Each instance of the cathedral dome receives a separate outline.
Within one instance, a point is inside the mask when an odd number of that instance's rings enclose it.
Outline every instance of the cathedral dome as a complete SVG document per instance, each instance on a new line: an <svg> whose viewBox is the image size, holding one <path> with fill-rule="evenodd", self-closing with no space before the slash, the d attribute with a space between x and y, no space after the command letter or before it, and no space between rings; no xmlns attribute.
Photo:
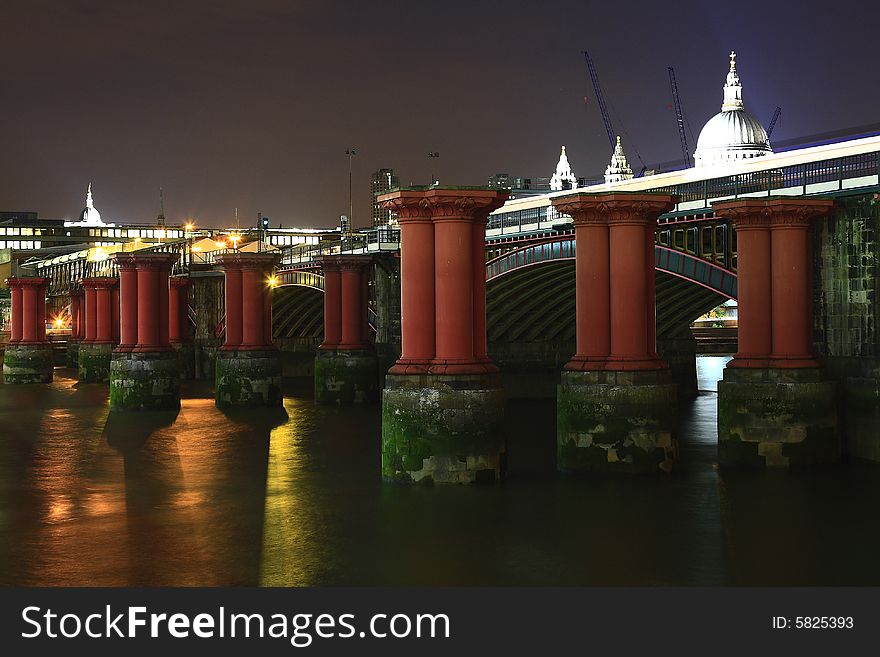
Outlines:
<svg viewBox="0 0 880 657"><path fill-rule="evenodd" d="M86 206L79 215L79 222L90 224L102 224L101 216L98 210L94 206L91 188L91 184L89 184L86 199Z"/></svg>
<svg viewBox="0 0 880 657"><path fill-rule="evenodd" d="M735 53L731 52L730 70L727 76L727 83L724 88L724 101L721 111L707 122L700 133L694 155L696 166L703 166L733 162L771 154L772 150L766 130L756 118L745 110L742 98L742 90L735 64Z"/></svg>

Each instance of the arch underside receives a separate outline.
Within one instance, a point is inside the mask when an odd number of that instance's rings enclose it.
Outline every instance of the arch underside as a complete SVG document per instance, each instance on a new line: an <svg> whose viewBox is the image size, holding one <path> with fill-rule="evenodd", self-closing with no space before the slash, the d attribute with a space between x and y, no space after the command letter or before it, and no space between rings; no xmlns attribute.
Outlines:
<svg viewBox="0 0 880 657"><path fill-rule="evenodd" d="M323 335L323 314L324 296L323 291L310 286L286 285L275 288L273 292L273 338L308 338L321 339Z"/></svg>
<svg viewBox="0 0 880 657"><path fill-rule="evenodd" d="M505 273L487 283L487 338L491 342L573 341L576 335L575 312L575 263L573 259L541 262ZM725 295L682 277L656 270L657 337L664 338L689 336L689 326L697 318L725 301ZM323 292L312 287L289 285L276 288L273 294L273 334L275 338L323 338Z"/></svg>
<svg viewBox="0 0 880 657"><path fill-rule="evenodd" d="M572 341L576 338L575 308L576 304L574 260L560 260L540 263L511 271L487 283L487 332L489 342ZM725 301L725 295L681 277L656 270L657 338L683 337L689 335L689 326L697 318Z"/></svg>

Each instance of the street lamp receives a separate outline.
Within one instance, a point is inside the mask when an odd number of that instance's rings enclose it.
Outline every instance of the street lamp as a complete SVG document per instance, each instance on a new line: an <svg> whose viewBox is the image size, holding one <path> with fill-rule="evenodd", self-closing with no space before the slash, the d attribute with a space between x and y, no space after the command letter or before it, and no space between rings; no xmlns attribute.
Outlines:
<svg viewBox="0 0 880 657"><path fill-rule="evenodd" d="M349 205L348 228L348 232L351 233L353 222L353 212L352 189L352 159L357 153L356 148L350 146L345 152L348 157L349 163Z"/></svg>
<svg viewBox="0 0 880 657"><path fill-rule="evenodd" d="M433 151L434 152L429 152L427 156L430 159L439 158L440 155L439 152ZM431 175L431 179L430 183L431 185L435 184L435 178L433 171L432 171Z"/></svg>

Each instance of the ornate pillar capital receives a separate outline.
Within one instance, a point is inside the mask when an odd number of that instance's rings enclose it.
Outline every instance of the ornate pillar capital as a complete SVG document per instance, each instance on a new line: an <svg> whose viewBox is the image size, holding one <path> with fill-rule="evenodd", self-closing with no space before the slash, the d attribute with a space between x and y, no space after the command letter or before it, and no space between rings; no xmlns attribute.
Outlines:
<svg viewBox="0 0 880 657"><path fill-rule="evenodd" d="M580 193L552 198L552 202L557 212L571 216L576 226L592 224L648 224L656 220L659 215L672 209L675 203L675 197L667 194L639 193L617 193Z"/></svg>

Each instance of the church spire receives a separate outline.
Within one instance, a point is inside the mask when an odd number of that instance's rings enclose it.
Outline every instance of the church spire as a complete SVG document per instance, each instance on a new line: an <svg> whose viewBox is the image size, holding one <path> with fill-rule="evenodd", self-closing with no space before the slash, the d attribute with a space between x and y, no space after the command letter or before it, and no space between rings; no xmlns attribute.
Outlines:
<svg viewBox="0 0 880 657"><path fill-rule="evenodd" d="M736 68L736 53L731 50L730 57L730 68L726 79L726 83L723 89L724 93L724 100L722 106L722 111L736 111L743 110L744 106L742 98L742 88Z"/></svg>
<svg viewBox="0 0 880 657"><path fill-rule="evenodd" d="M618 134L616 141L615 149L612 155L610 163L605 172L605 180L606 184L634 178L633 177L633 172L626 159L622 146L620 137Z"/></svg>
<svg viewBox="0 0 880 657"><path fill-rule="evenodd" d="M565 189L573 189L577 188L578 181L572 171L566 153L564 144L561 148L561 152L559 160L557 164L556 170L550 181L550 187L552 191L557 191Z"/></svg>

